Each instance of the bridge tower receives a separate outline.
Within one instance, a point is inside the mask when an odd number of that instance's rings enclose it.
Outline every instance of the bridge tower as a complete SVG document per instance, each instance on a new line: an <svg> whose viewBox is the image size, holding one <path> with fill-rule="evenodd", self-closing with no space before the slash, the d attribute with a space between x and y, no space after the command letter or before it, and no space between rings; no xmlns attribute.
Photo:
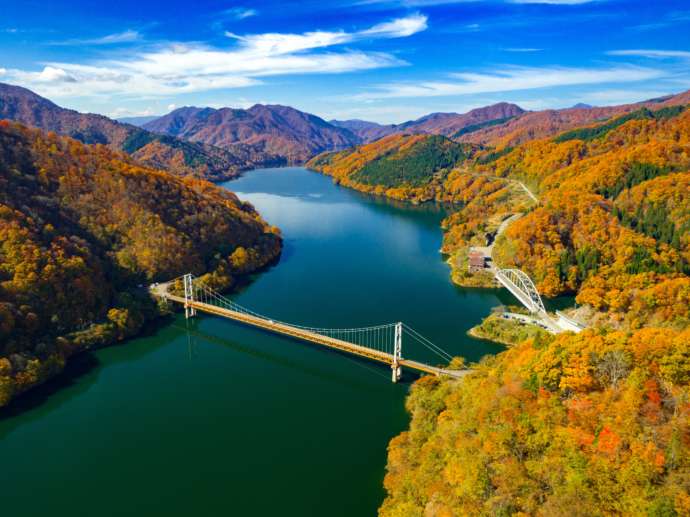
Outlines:
<svg viewBox="0 0 690 517"><path fill-rule="evenodd" d="M192 274L187 274L183 276L184 290L184 299L185 317L188 319L196 315L196 309L188 304L190 302L194 302L194 292Z"/></svg>
<svg viewBox="0 0 690 517"><path fill-rule="evenodd" d="M392 366L391 364L392 372L392 380L395 384L401 378L402 372L399 362L402 357L402 323L398 322L395 326L393 359Z"/></svg>

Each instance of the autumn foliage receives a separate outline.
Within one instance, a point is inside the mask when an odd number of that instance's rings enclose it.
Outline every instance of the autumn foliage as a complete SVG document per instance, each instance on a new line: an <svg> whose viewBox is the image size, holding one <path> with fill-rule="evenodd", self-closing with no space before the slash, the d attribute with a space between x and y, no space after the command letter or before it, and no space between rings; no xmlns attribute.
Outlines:
<svg viewBox="0 0 690 517"><path fill-rule="evenodd" d="M244 274L266 264L280 252L280 240L277 231L267 226L250 205L240 202L234 194L201 180L174 177L167 173L143 167L125 155L100 145L88 146L74 140L0 121L0 407L15 395L60 370L68 356L79 350L130 336L158 312L144 286L155 280L166 280L188 271L199 275L209 272L223 288L232 284L233 276Z"/></svg>
<svg viewBox="0 0 690 517"><path fill-rule="evenodd" d="M453 202L454 208L444 222L444 251L451 255L466 252L467 245L483 245L486 237L511 213L522 213L495 242L492 259L501 267L519 267L533 278L542 295L573 294L591 328L579 334L539 335L479 364L475 373L461 381L425 377L415 384L407 404L412 417L410 429L391 441L385 483L388 496L380 510L381 516L474 515L640 515L677 516L690 514L690 109L663 109L614 116L556 136L554 131L535 132L550 137L535 139L523 133L506 147L471 148L453 169L430 175L427 184L392 190L381 186L367 189L393 197ZM320 169L353 187L352 178L377 156L398 153L397 146L424 136L389 137L353 152L323 157ZM539 203L530 202L514 185L519 180L538 193Z"/></svg>
<svg viewBox="0 0 690 517"><path fill-rule="evenodd" d="M530 340L480 364L476 373L461 382L431 378L422 379L414 386L406 405L413 416L410 428L390 443L385 485L389 495L379 513L383 516L464 515L530 515L553 516L639 515L687 515L690 510L690 412L688 382L690 378L690 330L644 329L632 333L588 331L577 335L568 334L545 340Z"/></svg>

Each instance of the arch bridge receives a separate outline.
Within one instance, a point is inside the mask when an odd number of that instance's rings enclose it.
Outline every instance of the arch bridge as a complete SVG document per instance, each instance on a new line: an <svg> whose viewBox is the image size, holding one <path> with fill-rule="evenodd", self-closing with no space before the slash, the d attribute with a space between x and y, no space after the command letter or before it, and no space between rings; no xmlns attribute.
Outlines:
<svg viewBox="0 0 690 517"><path fill-rule="evenodd" d="M498 282L509 290L530 312L545 316L547 313L542 300L534 284L528 275L518 269L494 269L494 275Z"/></svg>

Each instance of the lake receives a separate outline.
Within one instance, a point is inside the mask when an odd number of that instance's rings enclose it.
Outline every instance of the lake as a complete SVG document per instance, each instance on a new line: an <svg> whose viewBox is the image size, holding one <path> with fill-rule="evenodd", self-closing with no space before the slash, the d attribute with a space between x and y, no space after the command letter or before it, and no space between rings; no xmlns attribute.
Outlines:
<svg viewBox="0 0 690 517"><path fill-rule="evenodd" d="M390 368L209 316L186 321L181 314L136 339L75 358L62 377L28 394L0 414L0 498L3 516L96 515L373 516L385 495L382 486L388 441L408 425L403 401L416 375L406 371L401 384L390 383ZM499 346L468 338L464 333L499 303L514 303L506 291L455 288L449 281L449 269L440 254L442 208L435 206L409 206L361 194L332 184L330 178L299 168L256 170L224 185L255 205L266 220L282 229L285 249L279 262L257 276L232 298L242 305L285 322L320 327L353 327L403 321L449 352L474 361L503 349ZM404 340L402 356L435 364L440 361L426 349Z"/></svg>

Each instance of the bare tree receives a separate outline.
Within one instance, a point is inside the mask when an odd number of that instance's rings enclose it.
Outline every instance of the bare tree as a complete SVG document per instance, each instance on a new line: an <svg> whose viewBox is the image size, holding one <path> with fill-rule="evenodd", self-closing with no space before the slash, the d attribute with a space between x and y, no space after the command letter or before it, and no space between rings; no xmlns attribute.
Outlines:
<svg viewBox="0 0 690 517"><path fill-rule="evenodd" d="M623 350L614 350L606 353L595 362L596 374L599 381L602 385L609 385L615 388L620 380L627 376L630 368L630 362L626 354Z"/></svg>

